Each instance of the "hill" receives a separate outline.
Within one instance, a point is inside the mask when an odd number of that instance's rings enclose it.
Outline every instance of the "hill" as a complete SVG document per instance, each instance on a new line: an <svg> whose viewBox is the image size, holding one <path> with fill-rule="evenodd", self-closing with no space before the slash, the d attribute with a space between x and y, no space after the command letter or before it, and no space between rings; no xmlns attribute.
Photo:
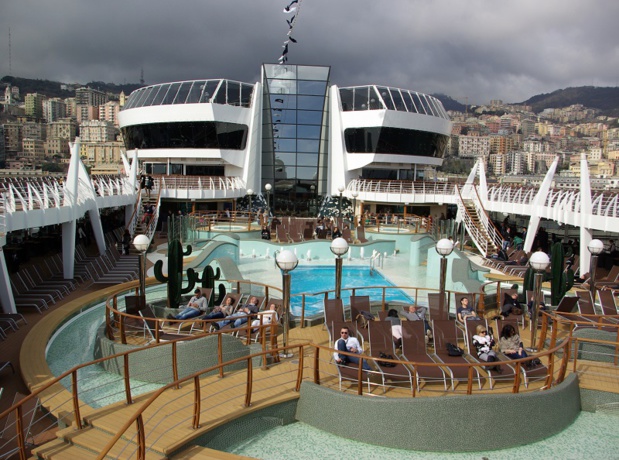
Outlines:
<svg viewBox="0 0 619 460"><path fill-rule="evenodd" d="M0 86L4 87L6 83L19 87L22 97L28 93L39 93L51 97L58 97L62 98L73 97L75 94L75 88L84 87L89 87L106 93L115 94L120 94L122 90L127 95L142 85L136 83L132 84L117 85L112 83L96 82L91 82L83 84L77 83L68 84L49 80L29 79L9 76L5 76L0 81ZM73 88L69 90L62 90L61 85L67 85Z"/></svg>
<svg viewBox="0 0 619 460"><path fill-rule="evenodd" d="M558 108L567 107L574 104L581 104L585 107L599 109L605 115L619 117L619 87L601 87L586 86L582 87L573 87L557 90L551 93L536 95L520 104L531 105L534 112L538 113L547 108Z"/></svg>

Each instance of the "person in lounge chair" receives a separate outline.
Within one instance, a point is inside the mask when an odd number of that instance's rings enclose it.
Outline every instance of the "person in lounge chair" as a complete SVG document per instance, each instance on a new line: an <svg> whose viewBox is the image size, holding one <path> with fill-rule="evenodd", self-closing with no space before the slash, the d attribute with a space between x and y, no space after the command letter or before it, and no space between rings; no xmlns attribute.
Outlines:
<svg viewBox="0 0 619 460"><path fill-rule="evenodd" d="M501 314L506 318L510 313L519 315L523 313L523 308L518 299L518 294L514 292L505 302L501 308Z"/></svg>
<svg viewBox="0 0 619 460"><path fill-rule="evenodd" d="M472 320L479 319L476 312L469 305L469 299L466 297L462 297L460 300L460 305L457 309L457 316L459 321L463 322L467 320Z"/></svg>
<svg viewBox="0 0 619 460"><path fill-rule="evenodd" d="M226 297L224 301L221 305L215 307L212 312L200 318L205 320L223 318L233 313L232 312L234 305L234 299L231 297Z"/></svg>
<svg viewBox="0 0 619 460"><path fill-rule="evenodd" d="M239 328L248 321L250 315L253 315L257 313L259 308L258 303L257 297L253 296L247 304L236 312L231 315L227 316L223 321L218 322L213 325L217 330L233 322L234 328Z"/></svg>
<svg viewBox="0 0 619 460"><path fill-rule="evenodd" d="M261 325L269 325L278 322L278 315L276 309L276 303L271 303L266 311L258 313L260 317L252 321L251 326L256 328L252 329L252 332L256 332L258 329L257 327Z"/></svg>
<svg viewBox="0 0 619 460"><path fill-rule="evenodd" d="M473 343L476 349L478 359L490 363L494 362L498 360L496 353L492 348L495 344L495 341L492 334L488 334L488 331L485 325L479 324L476 328L476 333L473 337ZM501 370L500 366L494 366L492 369L493 370L501 374Z"/></svg>
<svg viewBox="0 0 619 460"><path fill-rule="evenodd" d="M196 289L194 292L194 296L191 298L186 306L179 314L175 315L169 315L167 319L174 319L183 320L199 316L201 313L206 312L208 307L208 303L205 297L203 297L200 289Z"/></svg>
<svg viewBox="0 0 619 460"><path fill-rule="evenodd" d="M430 326L426 318L426 314L427 310L426 307L415 305L413 304L403 308L402 314L410 321L423 321L425 333L428 338L428 340L432 339L432 331Z"/></svg>
<svg viewBox="0 0 619 460"><path fill-rule="evenodd" d="M349 328L344 326L340 331L340 338L336 341L335 348L340 351L361 354L362 350L361 346L357 338L353 337L350 337ZM358 365L359 361L359 358L352 356L336 353L335 351L334 356L335 361L339 364L353 364ZM363 359L362 368L365 370L371 370L371 369L367 362Z"/></svg>

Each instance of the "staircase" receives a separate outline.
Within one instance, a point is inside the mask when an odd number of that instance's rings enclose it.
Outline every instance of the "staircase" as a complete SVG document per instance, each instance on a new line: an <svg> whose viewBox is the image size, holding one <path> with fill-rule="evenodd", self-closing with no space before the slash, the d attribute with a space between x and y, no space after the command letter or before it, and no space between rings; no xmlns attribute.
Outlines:
<svg viewBox="0 0 619 460"><path fill-rule="evenodd" d="M130 221L127 226L133 238L137 235L144 234L152 241L156 230L159 217L160 205L160 195L159 180L155 179L152 191L149 195L145 189L140 190L136 200L135 209ZM152 216L145 216L145 207L154 206L154 212ZM132 247L131 252L135 251Z"/></svg>
<svg viewBox="0 0 619 460"><path fill-rule="evenodd" d="M489 217L483 206L475 188L471 187L470 197L464 197L460 189L456 186L458 211L462 217L466 230L481 254L485 257L495 253L503 245L503 240L500 233Z"/></svg>

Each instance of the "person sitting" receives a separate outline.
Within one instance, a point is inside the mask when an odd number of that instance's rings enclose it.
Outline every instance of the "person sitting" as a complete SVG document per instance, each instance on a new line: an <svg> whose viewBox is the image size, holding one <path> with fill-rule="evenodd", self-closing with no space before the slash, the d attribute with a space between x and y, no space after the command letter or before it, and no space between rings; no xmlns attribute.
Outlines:
<svg viewBox="0 0 619 460"><path fill-rule="evenodd" d="M457 309L457 319L461 322L468 320L474 320L479 318L477 314L472 307L469 306L469 299L466 297L462 297L460 300L460 305Z"/></svg>
<svg viewBox="0 0 619 460"><path fill-rule="evenodd" d="M478 359L490 363L494 362L498 360L496 353L492 348L495 344L494 338L491 333L489 334L485 325L479 324L476 328L476 333L473 337L473 345L475 346ZM500 373L502 372L500 366L495 366L490 368L490 369Z"/></svg>
<svg viewBox="0 0 619 460"><path fill-rule="evenodd" d="M252 296L247 304L236 312L232 314L225 317L225 319L214 324L215 329L220 329L229 324L232 323L234 328L239 328L248 321L250 315L253 315L257 313L259 308L258 303L258 297Z"/></svg>
<svg viewBox="0 0 619 460"><path fill-rule="evenodd" d="M270 240L271 238L271 234L269 229L267 225L263 225L262 228L261 234L261 238L264 240Z"/></svg>
<svg viewBox="0 0 619 460"><path fill-rule="evenodd" d="M194 292L194 296L191 298L186 306L179 314L175 315L168 315L168 319L174 319L183 320L199 316L202 312L206 312L208 308L208 303L205 297L203 297L200 289L196 289Z"/></svg>
<svg viewBox="0 0 619 460"><path fill-rule="evenodd" d="M425 333L430 341L432 337L432 330L426 318L426 314L427 310L426 307L414 305L404 307L402 313L405 318L410 321L423 321Z"/></svg>
<svg viewBox="0 0 619 460"><path fill-rule="evenodd" d="M348 327L345 326L341 328L340 335L341 337L336 341L335 348L339 351L361 354L362 350L361 346L357 338L350 336ZM339 364L359 364L359 358L352 356L341 354L335 351L334 356L335 361ZM362 366L363 370L371 370L371 369L367 362L363 359Z"/></svg>
<svg viewBox="0 0 619 460"><path fill-rule="evenodd" d="M212 312L200 318L205 320L214 319L224 318L227 316L232 314L234 307L234 299L229 296L225 298L222 304L215 307Z"/></svg>
<svg viewBox="0 0 619 460"><path fill-rule="evenodd" d="M534 298L531 298L527 305L528 312L528 316L531 317L533 313L534 304L535 302ZM539 310L548 311L548 309L542 297L540 301Z"/></svg>
<svg viewBox="0 0 619 460"><path fill-rule="evenodd" d="M518 293L514 292L507 298L501 308L501 314L506 318L510 313L513 314L518 315L522 314L523 310L522 306L519 302L518 297Z"/></svg>
<svg viewBox="0 0 619 460"><path fill-rule="evenodd" d="M393 339L396 348L401 348L402 336L401 320L399 318L397 310L393 309L390 309L387 314L385 320L390 322L392 327L391 327Z"/></svg>
<svg viewBox="0 0 619 460"><path fill-rule="evenodd" d="M258 331L257 326L263 325L269 325L277 322L279 318L276 309L276 303L271 303L266 311L258 313L259 318L252 320L251 326L253 327L252 332Z"/></svg>
<svg viewBox="0 0 619 460"><path fill-rule="evenodd" d="M332 237L332 239L340 238L342 237L342 233L341 232L337 226L336 225L333 229L331 237Z"/></svg>
<svg viewBox="0 0 619 460"><path fill-rule="evenodd" d="M130 247L132 243L132 240L131 235L128 229L125 229L122 239L122 245L123 255L129 255Z"/></svg>
<svg viewBox="0 0 619 460"><path fill-rule="evenodd" d="M520 337L517 333L513 325L509 324L505 324L501 331L499 342L499 351L512 359L517 359L524 358L528 356L524 348Z"/></svg>

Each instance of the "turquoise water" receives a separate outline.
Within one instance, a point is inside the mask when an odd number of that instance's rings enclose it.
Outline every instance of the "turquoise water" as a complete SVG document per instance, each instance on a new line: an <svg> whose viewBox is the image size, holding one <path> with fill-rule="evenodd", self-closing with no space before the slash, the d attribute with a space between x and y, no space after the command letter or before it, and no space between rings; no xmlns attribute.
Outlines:
<svg viewBox="0 0 619 460"><path fill-rule="evenodd" d="M335 266L299 266L291 274L291 305L292 313L296 316L301 315L302 297L294 294L323 292L335 289ZM369 295L371 301L382 301L382 289L362 289L366 286L395 286L380 273L375 270L370 271L369 266L348 266L343 268L342 279L342 298L345 305L349 304L349 299L352 291L345 291L344 288L356 288L356 295ZM324 295L318 296L306 296L305 316L323 314L323 303ZM413 299L400 289L388 289L386 293L386 300L413 303Z"/></svg>
<svg viewBox="0 0 619 460"><path fill-rule="evenodd" d="M564 460L589 459L618 459L619 433L615 428L619 422L619 416L606 414L582 412L573 424L561 433L539 442L520 447L500 450L463 453L440 453L412 451L379 447L341 438L299 422L275 428L229 448L226 452L268 460L289 459L302 460L325 459L336 459L340 458L362 460L387 459L391 460L408 459L421 459L478 460L482 459L499 460L560 459ZM414 420L410 428L414 430Z"/></svg>

